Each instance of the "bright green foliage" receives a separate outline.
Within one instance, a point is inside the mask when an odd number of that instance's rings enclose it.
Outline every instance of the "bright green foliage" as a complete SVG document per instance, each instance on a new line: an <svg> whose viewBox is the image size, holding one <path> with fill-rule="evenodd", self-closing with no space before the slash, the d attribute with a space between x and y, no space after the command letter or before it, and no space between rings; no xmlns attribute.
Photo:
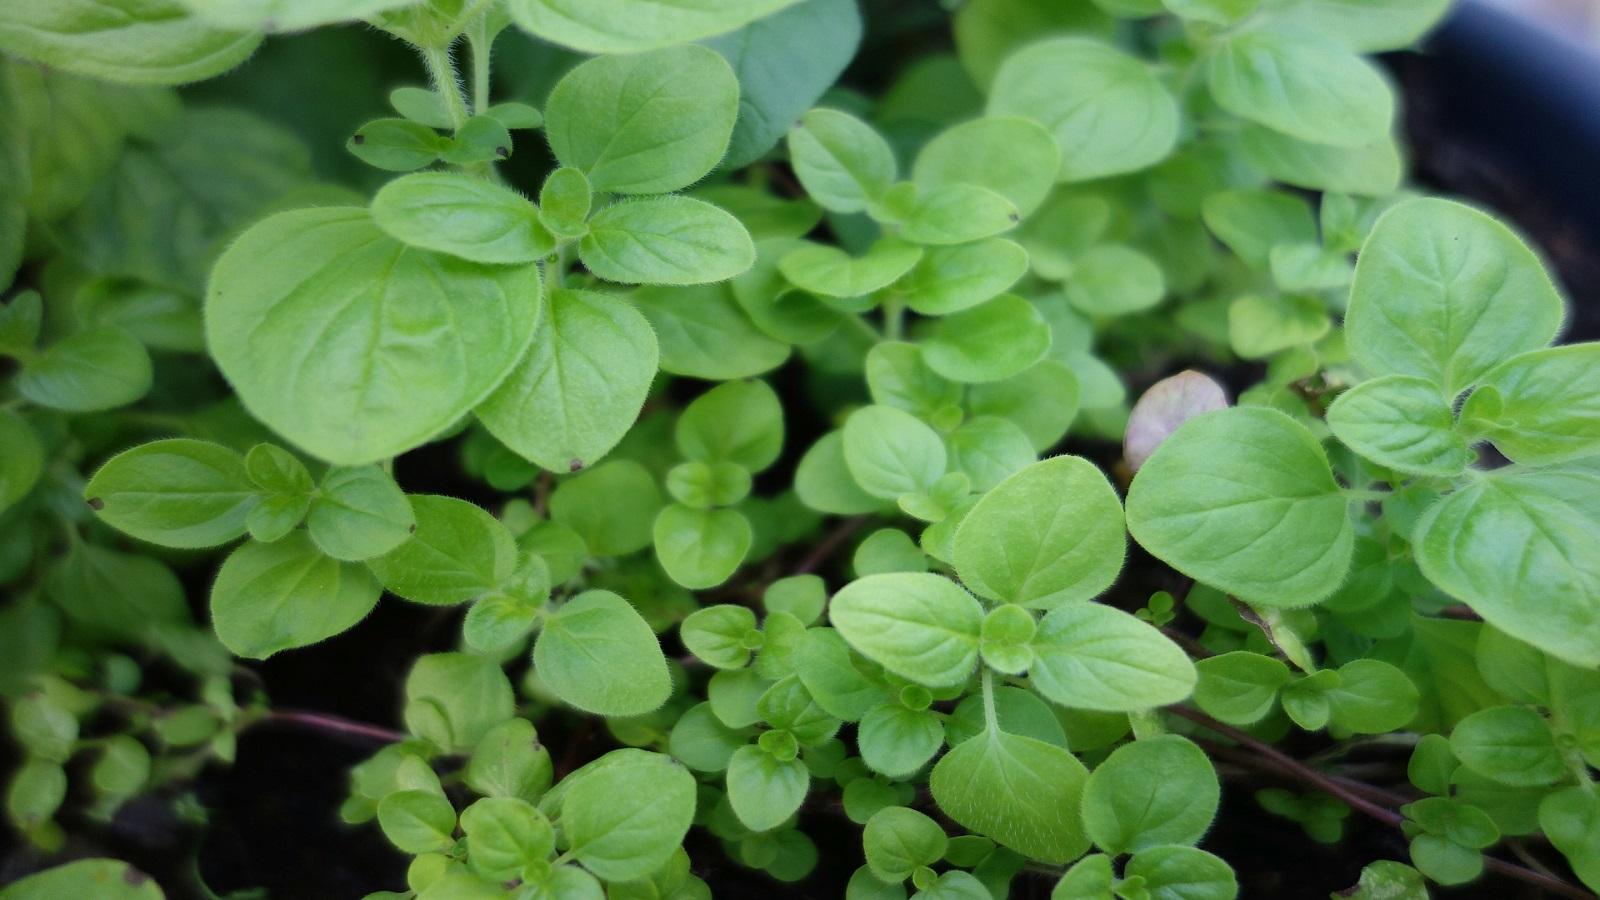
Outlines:
<svg viewBox="0 0 1600 900"><path fill-rule="evenodd" d="M122 807L202 822L193 781L248 753L263 723L374 743L337 812L410 856L371 897L700 900L746 883L730 865L849 900L1000 900L1060 871L1053 898L1228 900L1260 879L1195 846L1234 847L1241 817L1330 846L1371 817L1404 861L1355 859L1323 893L1420 899L1430 882L1510 895L1507 840L1525 841L1549 879L1596 886L1600 823L1592 783L1600 755L1600 414L1594 344L1554 347L1564 303L1534 250L1486 212L1410 193L1394 88L1362 54L1409 46L1445 13L1446 0L968 0L940 5L796 0L64 0L0 10L0 611L0 693L15 754L3 811L32 858L94 845ZM156 884L113 860L86 860L16 882L3 896L160 897ZM302 648L338 635L321 703L279 709L283 672L324 658ZM268 873L266 891L316 893L312 872ZM171 90L239 64L269 34L260 57L216 85ZM1368 779L1421 796L1404 806L1352 780ZM377 681L346 697L350 664Z"/></svg>
<svg viewBox="0 0 1600 900"><path fill-rule="evenodd" d="M1323 451L1309 431L1282 413L1263 408L1239 408L1208 413L1186 422L1144 463L1130 489L1127 506L1129 530L1137 541L1186 574L1230 591L1245 600L1271 606L1300 606L1322 599L1342 580L1352 553L1353 535L1345 499L1334 480Z"/></svg>

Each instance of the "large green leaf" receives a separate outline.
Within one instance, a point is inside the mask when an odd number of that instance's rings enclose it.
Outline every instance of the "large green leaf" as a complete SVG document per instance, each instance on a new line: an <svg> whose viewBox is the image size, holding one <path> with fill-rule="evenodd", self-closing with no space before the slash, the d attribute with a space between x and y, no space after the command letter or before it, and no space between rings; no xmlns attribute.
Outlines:
<svg viewBox="0 0 1600 900"><path fill-rule="evenodd" d="M829 613L831 621L848 643L865 656L904 678L934 687L960 684L970 677L977 660L983 609L973 597L944 576L924 573L896 573L865 576L847 585L831 599Z"/></svg>
<svg viewBox="0 0 1600 900"><path fill-rule="evenodd" d="M45 2L9 3L0 13L0 50L38 63L108 81L160 84L178 84L206 79L232 68L248 57L262 41L259 32L221 30L188 10L181 0L49 0Z"/></svg>
<svg viewBox="0 0 1600 900"><path fill-rule="evenodd" d="M1375 67L1328 38L1312 33L1256 29L1243 31L1220 41L1207 60L1207 75L1211 93L1219 105L1234 114L1304 141L1338 146L1363 147L1384 137L1391 125L1395 107L1391 91Z"/></svg>
<svg viewBox="0 0 1600 900"><path fill-rule="evenodd" d="M105 522L139 539L171 547L194 548L214 546L235 539L245 532L245 519L257 498L257 490L247 476L241 455L221 445L189 439L168 439L135 446L111 458L86 484L83 496Z"/></svg>
<svg viewBox="0 0 1600 900"><path fill-rule="evenodd" d="M674 195L619 202L596 213L590 221L588 234L580 242L580 258L589 270L603 279L628 284L688 285L724 281L750 269L755 259L754 245L744 226L735 217L703 201Z"/></svg>
<svg viewBox="0 0 1600 900"><path fill-rule="evenodd" d="M1470 460L1466 441L1454 431L1454 412L1434 383L1413 376L1393 375L1362 383L1339 397L1327 410L1327 423L1342 443L1376 463L1404 472L1448 477L1459 474Z"/></svg>
<svg viewBox="0 0 1600 900"><path fill-rule="evenodd" d="M1117 749L1088 776L1083 799L1083 816L1089 835L1102 850L1119 855L1162 845L1190 845L1200 841L1216 814L1221 792L1218 777L1205 753L1190 740L1173 734L1136 740Z"/></svg>
<svg viewBox="0 0 1600 900"><path fill-rule="evenodd" d="M217 262L206 300L207 342L216 361L252 414L312 454L337 464L354 465L386 459L430 439L487 396L513 368L532 338L540 311L538 271L533 266L491 267L405 246L384 235L365 210L335 207L297 210L274 215L251 227Z"/></svg>
<svg viewBox="0 0 1600 900"><path fill-rule="evenodd" d="M1047 698L1070 708L1123 712L1172 704L1187 698L1196 684L1197 672L1185 653L1155 627L1117 609L1093 603L1077 603L1059 607L1043 617L1031 642L1034 658L1030 673L1034 686Z"/></svg>
<svg viewBox="0 0 1600 900"><path fill-rule="evenodd" d="M542 682L566 702L584 711L607 716L641 715L660 706L672 691L665 660L655 635L629 602L610 591L592 590L576 596L547 619L534 647L534 666Z"/></svg>
<svg viewBox="0 0 1600 900"><path fill-rule="evenodd" d="M1065 749L1031 738L1002 732L992 725L982 733L959 743L936 764L928 782L935 801L948 816L960 825L1038 861L1055 864L1065 863L1081 855L1090 846L1078 814L1088 770Z"/></svg>
<svg viewBox="0 0 1600 900"><path fill-rule="evenodd" d="M797 2L797 0L513 0L507 5L515 23L539 38L588 53L636 53L724 33Z"/></svg>
<svg viewBox="0 0 1600 900"><path fill-rule="evenodd" d="M213 625L220 640L236 655L260 660L282 650L305 646L346 631L367 615L376 605L382 590L364 566L338 561L322 554L303 532L295 532L273 543L247 542L232 553L220 569L211 592L210 605Z"/></svg>
<svg viewBox="0 0 1600 900"><path fill-rule="evenodd" d="M1241 407L1205 413L1184 423L1147 460L1132 482L1127 502L1128 527L1135 539L1159 558L1188 575L1255 603L1273 606L1301 606L1318 601L1338 587L1348 567L1355 539L1347 504L1320 445L1305 427L1275 409Z"/></svg>

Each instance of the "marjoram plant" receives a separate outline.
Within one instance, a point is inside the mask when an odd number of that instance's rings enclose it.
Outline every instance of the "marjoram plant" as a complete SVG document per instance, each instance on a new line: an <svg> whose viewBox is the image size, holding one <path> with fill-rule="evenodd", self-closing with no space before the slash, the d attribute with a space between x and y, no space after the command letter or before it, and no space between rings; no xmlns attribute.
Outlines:
<svg viewBox="0 0 1600 900"><path fill-rule="evenodd" d="M1489 213L1407 187L1392 83L1364 54L1410 46L1446 13L1447 0L964 0L941 5L840 0L11 0L0 7L0 377L0 685L17 754L4 807L41 871L0 890L5 900L188 896L114 858L51 855L151 793L202 818L190 790L261 725L308 723L378 740L331 809L412 857L373 898L708 898L732 863L859 900L1228 900L1240 891L1233 864L1206 849L1226 778L1235 817L1259 816L1328 844L1367 819L1393 848L1338 896L1408 899L1483 877L1575 898L1600 881L1600 345L1556 345L1565 303L1534 250ZM253 663L346 633L345 654L378 603L434 605L453 649L401 660L404 732L275 706ZM411 49L416 73L374 120L368 84L306 30ZM316 91L270 101L286 65ZM312 142L330 118L349 152Z"/></svg>

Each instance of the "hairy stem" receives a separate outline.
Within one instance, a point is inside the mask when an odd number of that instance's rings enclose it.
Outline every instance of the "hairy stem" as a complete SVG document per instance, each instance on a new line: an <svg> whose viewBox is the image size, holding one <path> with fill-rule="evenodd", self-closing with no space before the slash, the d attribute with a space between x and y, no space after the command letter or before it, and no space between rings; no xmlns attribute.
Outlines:
<svg viewBox="0 0 1600 900"><path fill-rule="evenodd" d="M461 87L454 65L447 48L423 47L421 53L431 81L435 89L444 101L452 129L458 132L471 116L461 92Z"/></svg>
<svg viewBox="0 0 1600 900"><path fill-rule="evenodd" d="M382 743L397 743L408 739L408 735L394 730L352 720L330 714L291 709L275 709L268 712L254 724L268 723L285 724L317 731L334 736L354 737Z"/></svg>

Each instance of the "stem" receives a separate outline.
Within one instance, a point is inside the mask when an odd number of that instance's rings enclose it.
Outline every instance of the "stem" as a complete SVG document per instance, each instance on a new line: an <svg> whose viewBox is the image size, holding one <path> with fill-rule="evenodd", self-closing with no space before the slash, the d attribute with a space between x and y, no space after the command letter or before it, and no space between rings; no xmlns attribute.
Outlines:
<svg viewBox="0 0 1600 900"><path fill-rule="evenodd" d="M1190 720L1227 737L1260 756L1271 766L1285 775L1317 787L1371 818L1396 829L1401 828L1405 820L1401 814L1362 796L1368 790L1355 791L1341 779L1335 778L1310 767L1241 730L1225 724L1197 710L1175 706L1165 708L1168 712ZM1485 869L1539 887L1554 894L1579 900L1592 900L1593 895L1564 881L1498 858L1484 855Z"/></svg>
<svg viewBox="0 0 1600 900"><path fill-rule="evenodd" d="M480 15L466 33L471 48L472 58L472 88L473 110L475 114L481 115L485 113L491 104L491 56L493 37L487 33L487 16Z"/></svg>
<svg viewBox="0 0 1600 900"><path fill-rule="evenodd" d="M276 709L269 712L253 724L268 723L286 724L322 732L334 736L353 737L384 743L398 743L409 739L408 735L394 730L351 720L331 714L289 709Z"/></svg>
<svg viewBox="0 0 1600 900"><path fill-rule="evenodd" d="M992 733L999 731L994 695L993 678L993 672L986 666L982 669L981 678L981 687L983 699L985 719L987 730Z"/></svg>
<svg viewBox="0 0 1600 900"><path fill-rule="evenodd" d="M887 340L894 341L900 340L903 332L904 304L898 295L892 293L885 297L882 303L884 323L884 335Z"/></svg>
<svg viewBox="0 0 1600 900"><path fill-rule="evenodd" d="M428 47L420 49L429 75L435 89L443 99L454 131L459 131L470 117L453 63L447 48Z"/></svg>

